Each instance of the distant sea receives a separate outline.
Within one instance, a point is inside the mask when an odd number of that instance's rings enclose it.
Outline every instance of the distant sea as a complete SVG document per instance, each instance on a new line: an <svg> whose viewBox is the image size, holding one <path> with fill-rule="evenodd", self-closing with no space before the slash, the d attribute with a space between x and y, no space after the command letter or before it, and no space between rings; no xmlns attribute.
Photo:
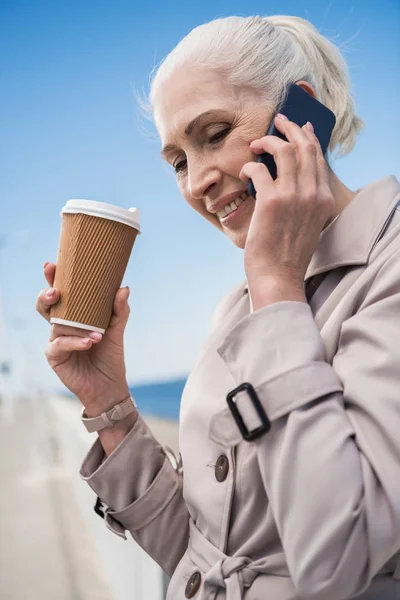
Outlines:
<svg viewBox="0 0 400 600"><path fill-rule="evenodd" d="M139 411L144 415L149 415L178 421L179 417L179 412L180 402L183 390L186 383L186 379L178 379L165 382L152 383L131 386L130 390L137 404Z"/></svg>
<svg viewBox="0 0 400 600"><path fill-rule="evenodd" d="M177 421L179 420L179 412L182 393L187 380L185 377L180 379L170 380L163 382L148 383L139 385L130 386L130 390L141 414ZM69 397L74 397L71 393L64 390L63 393Z"/></svg>

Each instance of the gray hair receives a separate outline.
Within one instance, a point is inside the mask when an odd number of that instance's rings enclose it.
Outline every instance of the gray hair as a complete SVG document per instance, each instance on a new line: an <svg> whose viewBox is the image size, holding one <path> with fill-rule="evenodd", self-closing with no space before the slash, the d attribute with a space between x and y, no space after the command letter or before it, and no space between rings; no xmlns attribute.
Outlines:
<svg viewBox="0 0 400 600"><path fill-rule="evenodd" d="M150 108L152 112L157 91L175 70L187 63L216 70L222 74L228 84L249 87L260 92L267 108L275 110L283 99L287 84L303 80L312 85L319 100L336 114L336 124L329 147L330 151L338 149L339 154L346 154L352 150L357 135L363 127L363 122L355 113L355 106L351 93L347 66L338 48L318 31L309 21L298 17L277 15L266 17L230 17L217 19L193 29L163 60L152 76L149 99Z"/></svg>

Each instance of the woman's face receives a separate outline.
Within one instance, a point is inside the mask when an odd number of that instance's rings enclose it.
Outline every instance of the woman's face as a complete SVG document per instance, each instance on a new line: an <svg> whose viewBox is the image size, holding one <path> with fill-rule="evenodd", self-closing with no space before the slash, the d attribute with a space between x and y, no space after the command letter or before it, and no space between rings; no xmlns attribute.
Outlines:
<svg viewBox="0 0 400 600"><path fill-rule="evenodd" d="M161 138L163 158L175 169L179 189L186 201L198 212L227 235L240 249L244 247L256 200L247 195L247 185L238 178L243 164L256 159L249 146L251 141L264 135L273 114L263 106L260 96L253 90L234 87L225 83L220 75L213 71L186 66L177 70L168 80L161 85L155 97L154 108L155 122Z"/></svg>

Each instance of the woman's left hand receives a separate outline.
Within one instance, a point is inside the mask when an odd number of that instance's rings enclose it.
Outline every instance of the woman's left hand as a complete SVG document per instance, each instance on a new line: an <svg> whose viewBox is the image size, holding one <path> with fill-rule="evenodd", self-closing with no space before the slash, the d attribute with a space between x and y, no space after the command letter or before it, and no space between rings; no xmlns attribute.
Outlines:
<svg viewBox="0 0 400 600"><path fill-rule="evenodd" d="M267 152L273 155L277 166L277 179L273 180L267 168L263 163L251 162L245 164L239 176L243 182L251 178L257 191L255 208L247 236L244 255L246 276L250 288L262 286L272 281L303 290L306 271L318 242L321 231L334 212L334 198L329 185L328 169L318 140L310 126L306 125L302 128L285 117L277 116L275 120L276 127L284 134L288 141L284 141L276 136L266 136L251 143L251 150L256 154Z"/></svg>

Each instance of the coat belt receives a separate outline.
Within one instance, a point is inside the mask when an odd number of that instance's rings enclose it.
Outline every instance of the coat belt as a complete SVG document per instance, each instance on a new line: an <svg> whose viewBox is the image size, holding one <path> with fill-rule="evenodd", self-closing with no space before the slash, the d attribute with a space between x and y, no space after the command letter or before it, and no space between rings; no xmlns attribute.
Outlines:
<svg viewBox="0 0 400 600"><path fill-rule="evenodd" d="M190 533L188 553L191 560L205 575L203 581L203 588L199 600L214 600L216 590L221 589L226 590L226 600L242 600L245 589L249 588L259 574L282 577L289 577L287 567L282 553L273 555L254 561L247 557L239 556L229 557L210 542L195 525L192 519L190 519ZM380 570L378 574L386 574L394 580L400 580L400 551ZM393 588L389 590L396 592Z"/></svg>
<svg viewBox="0 0 400 600"><path fill-rule="evenodd" d="M203 581L203 589L199 600L210 600L215 598L215 593L219 588L226 590L226 600L242 600L245 589L250 587L258 575L262 573L271 575L288 576L288 572L282 563L282 554L273 555L254 561L247 557L241 556L229 557L210 542L190 519L190 533L188 553L191 560L205 575Z"/></svg>

